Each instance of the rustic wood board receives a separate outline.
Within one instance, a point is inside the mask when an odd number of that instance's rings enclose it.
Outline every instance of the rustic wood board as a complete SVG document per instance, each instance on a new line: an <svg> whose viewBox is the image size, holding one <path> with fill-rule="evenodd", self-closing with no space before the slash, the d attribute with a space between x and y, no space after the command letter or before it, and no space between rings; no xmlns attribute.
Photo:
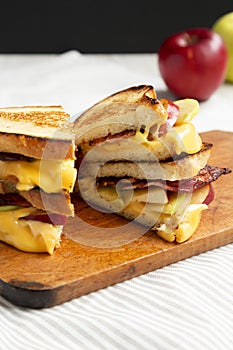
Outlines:
<svg viewBox="0 0 233 350"><path fill-rule="evenodd" d="M17 305L33 308L51 307L72 299L173 263L181 260L233 242L233 173L222 177L214 185L216 196L208 211L203 212L200 226L192 238L186 242L181 244L165 242L150 231L142 236L139 225L129 225L128 221L115 215L97 212L79 200L75 200L75 205L78 212L77 216L69 221L65 228L66 235L62 241L61 248L56 251L52 257L47 254L34 254L21 252L14 248L0 242L0 294L8 300ZM204 141L212 142L214 146L209 164L233 168L233 132L212 131L201 135ZM116 245L117 240L134 238L135 234L141 237L127 244ZM114 228L110 232L110 236L106 236L110 228ZM113 244L110 248L111 234L113 239ZM100 247L102 241L107 248ZM76 237L75 241L67 237Z"/></svg>

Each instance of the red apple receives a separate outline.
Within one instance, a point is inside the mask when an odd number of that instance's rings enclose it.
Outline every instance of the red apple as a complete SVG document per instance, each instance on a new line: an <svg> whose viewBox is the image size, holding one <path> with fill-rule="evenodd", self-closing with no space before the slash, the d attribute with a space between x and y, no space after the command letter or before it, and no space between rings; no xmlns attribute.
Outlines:
<svg viewBox="0 0 233 350"><path fill-rule="evenodd" d="M167 86L177 97L182 98L187 97L196 99L200 101L208 99L213 93L223 82L225 78L227 66L227 50L223 40L220 35L207 28L193 28L185 31L179 32L167 38L160 47L158 52L159 62L159 68L162 76Z"/></svg>

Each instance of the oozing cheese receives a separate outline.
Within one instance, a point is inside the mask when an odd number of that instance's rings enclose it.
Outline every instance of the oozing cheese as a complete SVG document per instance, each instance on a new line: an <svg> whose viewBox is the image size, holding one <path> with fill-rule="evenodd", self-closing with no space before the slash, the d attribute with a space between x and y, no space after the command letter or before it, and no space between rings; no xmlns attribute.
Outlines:
<svg viewBox="0 0 233 350"><path fill-rule="evenodd" d="M60 238L62 230L62 226L55 226L51 224L39 222L40 221L27 220L19 219L32 213L35 212L35 208L30 207L11 211L0 212L0 240L13 246L22 251L37 253L42 252L48 252L49 254L53 254L54 249L60 247Z"/></svg>
<svg viewBox="0 0 233 350"><path fill-rule="evenodd" d="M82 144L82 151L85 158L86 162L95 162L98 160L102 162L121 159L131 160L132 161L136 160L140 161L145 158L148 162L153 161L164 160L179 155L183 152L190 154L193 154L201 150L202 145L202 141L193 124L189 123L186 123L181 125L172 127L165 135L158 138L154 137L155 138L148 137L149 133L148 129L143 132L139 130L133 135L128 137L123 137L108 139L93 146L93 145L86 143Z"/></svg>
<svg viewBox="0 0 233 350"><path fill-rule="evenodd" d="M157 230L157 234L166 240L170 242L177 241L175 242L181 243L185 241L191 237L196 230L200 222L201 217L201 213L202 211L208 209L207 205L203 204L191 204L187 209L187 210L184 217L175 230L171 232L167 232L166 227L164 226Z"/></svg>
<svg viewBox="0 0 233 350"><path fill-rule="evenodd" d="M168 202L162 202L160 195L158 198L158 202L155 201L155 194L152 189L152 197L149 196L150 190L146 194L145 189L137 189L134 193L129 203L122 203L122 209L119 209L118 213L131 218L149 227L154 227L157 231L158 235L170 242L175 241L175 240L180 243L191 237L199 225L202 211L208 208L208 205L202 204L209 192L209 185L207 185L202 188L191 193L187 193L171 194ZM113 186L101 186L98 190L98 192L101 197L101 201L95 198L95 202L101 204L104 199L104 206L110 208L117 200L117 193ZM119 194L118 201L124 199L124 195ZM88 192L91 186L87 186L86 191Z"/></svg>
<svg viewBox="0 0 233 350"><path fill-rule="evenodd" d="M134 137L132 135L131 139L141 143L145 146L149 147L151 149L155 149L159 153L166 152L168 148L171 154L178 154L185 152L189 154L193 154L199 151L202 145L202 141L193 124L189 123L185 123L179 126L175 126L169 130L164 136L158 139L150 140L149 142L148 137L149 132L147 129L143 134L138 130Z"/></svg>
<svg viewBox="0 0 233 350"><path fill-rule="evenodd" d="M36 160L31 162L23 161L0 161L0 179L6 179L7 177L12 175L17 177L18 181L16 186L18 190L29 190L34 187L38 186L46 192L49 193L59 192L63 189L68 190L69 192L73 190L74 185L76 177L76 169L74 169L74 160Z"/></svg>

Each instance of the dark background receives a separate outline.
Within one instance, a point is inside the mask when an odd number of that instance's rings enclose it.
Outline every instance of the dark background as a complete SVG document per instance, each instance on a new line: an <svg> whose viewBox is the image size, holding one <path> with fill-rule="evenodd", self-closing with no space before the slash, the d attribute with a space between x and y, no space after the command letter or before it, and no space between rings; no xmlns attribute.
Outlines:
<svg viewBox="0 0 233 350"><path fill-rule="evenodd" d="M225 13L233 11L233 1L198 0L194 1L150 1L128 1L92 0L80 1L74 0L52 1L19 1L1 1L0 31L0 53L60 53L72 49L76 49L84 53L141 53L156 52L164 39L176 31L198 26L211 27L217 18Z"/></svg>

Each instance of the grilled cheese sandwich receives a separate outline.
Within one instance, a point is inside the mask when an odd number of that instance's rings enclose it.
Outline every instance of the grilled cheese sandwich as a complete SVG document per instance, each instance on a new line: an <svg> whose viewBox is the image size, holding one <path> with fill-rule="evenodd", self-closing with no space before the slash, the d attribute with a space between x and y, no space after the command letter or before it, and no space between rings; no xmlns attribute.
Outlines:
<svg viewBox="0 0 233 350"><path fill-rule="evenodd" d="M27 106L24 107L0 108L0 219L1 223L0 234L0 240L24 251L31 252L47 252L51 254L60 245L61 233L67 217L74 215L74 208L69 195L73 190L77 172L75 168L75 148L74 137L69 121L70 115L65 112L61 106Z"/></svg>
<svg viewBox="0 0 233 350"><path fill-rule="evenodd" d="M75 123L76 144L79 160L78 164L79 172L75 188L86 202L98 209L110 211L155 230L159 236L170 242L175 241L180 243L190 238L198 227L201 217L201 213L208 208L208 204L213 200L214 194L211 183L223 174L228 174L229 169L212 167L207 164L213 144L203 142L191 120L199 111L198 100L188 99L173 102L166 99L158 99L152 86L143 85L124 90L110 96L91 107L78 118Z"/></svg>

